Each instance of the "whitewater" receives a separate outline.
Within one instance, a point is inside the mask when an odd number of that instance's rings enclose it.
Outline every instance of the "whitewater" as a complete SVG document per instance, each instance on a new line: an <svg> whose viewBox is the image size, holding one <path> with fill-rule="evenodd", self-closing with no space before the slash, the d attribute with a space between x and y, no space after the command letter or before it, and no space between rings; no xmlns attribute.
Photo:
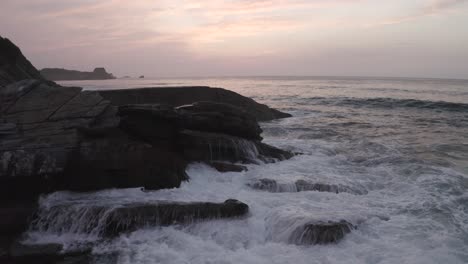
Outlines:
<svg viewBox="0 0 468 264"><path fill-rule="evenodd" d="M108 190L91 193L57 192L41 197L39 215L47 224L36 223L27 234L27 242L35 244L62 243L65 251L90 250L98 263L295 263L468 263L468 80L312 77L252 77L248 78L205 78L133 79L61 82L64 86L79 86L89 89L106 89L167 86L204 85L226 88L293 115L293 117L262 123L264 141L269 144L301 154L289 160L268 164L246 165L249 171L221 173L204 164L196 163L190 165L186 171L191 180L182 184L181 188L144 192L139 189ZM98 232L83 232L91 222L100 222L96 215L83 213L92 205L118 206L126 203L160 201L199 201L220 202L233 198L249 205L249 215L241 218L197 222L190 224L145 228L110 239L103 239ZM344 220L357 227L336 244L318 245L297 245L291 241L291 235L297 227L312 221L337 221ZM299 180L345 187L352 191L339 193L308 191L298 192L293 183ZM260 179L274 179L283 187L281 192L270 192L252 189L251 184ZM58 205L64 205L65 210L60 214L48 214L47 210Z"/></svg>

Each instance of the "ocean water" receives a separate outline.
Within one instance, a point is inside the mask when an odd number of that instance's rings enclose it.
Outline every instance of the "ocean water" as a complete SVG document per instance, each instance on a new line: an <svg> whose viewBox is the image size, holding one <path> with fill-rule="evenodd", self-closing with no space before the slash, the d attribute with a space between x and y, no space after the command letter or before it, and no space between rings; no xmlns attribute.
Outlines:
<svg viewBox="0 0 468 264"><path fill-rule="evenodd" d="M124 79L119 80L62 82L61 85L80 86L89 89L105 89L164 86L207 85L226 88L294 115L290 118L261 123L265 142L281 148L304 153L289 160L271 164L248 165L248 171L239 173L220 173L202 164L191 164L187 171L191 179L180 188L146 193L136 189L112 190L81 194L66 192L58 192L41 198L41 207L45 210L55 205L67 205L65 213L43 216L50 223L41 229L29 233L28 243L60 242L64 244L66 252L89 247L97 257L97 263L266 263L331 263L468 263L468 80L281 77L274 78L258 77L254 78L215 78L142 80ZM98 204L116 206L122 203L165 200L222 202L230 197L249 204L249 216L238 219L208 221L168 227L146 228L105 241L95 232L82 232L93 217L85 213L87 206ZM358 226L338 244L320 245L295 245L288 242L294 229L307 221L345 220ZM314 191L271 193L252 189L246 185L261 178L273 179L286 186L298 180L347 186L352 189L364 191L363 196L344 192L339 194ZM63 225L72 219L73 225Z"/></svg>

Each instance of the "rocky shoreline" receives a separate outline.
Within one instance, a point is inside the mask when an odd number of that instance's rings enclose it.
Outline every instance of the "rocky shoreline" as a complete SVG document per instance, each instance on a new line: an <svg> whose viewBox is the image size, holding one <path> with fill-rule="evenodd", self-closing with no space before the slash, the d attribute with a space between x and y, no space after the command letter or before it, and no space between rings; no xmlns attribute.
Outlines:
<svg viewBox="0 0 468 264"><path fill-rule="evenodd" d="M145 88L122 90L86 91L78 87L63 87L45 79L9 40L0 37L0 263L88 263L95 261L88 251L64 254L60 245L27 245L22 243L25 230L53 229L52 221L61 221L56 226L61 229L77 228L86 233L95 232L104 239L143 227L190 223L195 221L225 218L239 218L249 214L249 206L241 201L229 199L220 204L207 201L184 202L156 201L149 203L122 203L117 207L90 205L84 208L57 207L40 209L38 202L39 196L58 191L88 192L113 188L141 188L143 192L180 187L181 183L190 179L185 170L189 164L195 162L204 163L221 172L238 172L247 170L246 164L272 163L292 158L294 153L262 143L262 130L258 122L289 117L290 115L258 103L251 99L221 88L196 87ZM356 227L345 221L307 223L294 231L289 240L290 244L323 244L337 242ZM313 191L361 193L348 187L296 181L291 188L285 187L272 180L262 179L249 185L255 189L273 192L294 191ZM75 218L91 219L83 226L75 226Z"/></svg>
<svg viewBox="0 0 468 264"><path fill-rule="evenodd" d="M12 247L31 222L38 221L37 200L40 195L60 190L67 190L84 192L112 188L144 187L145 191L179 187L182 181L189 180L184 168L191 162L204 162L221 171L237 171L245 169L244 163L274 162L290 158L294 154L262 143L261 129L257 122L290 116L232 92L220 88L198 87L158 88L106 91L84 91L78 87L63 87L44 79L13 43L0 37L0 114L0 191L1 195L0 220L2 259L20 258L12 255ZM115 223L107 231L124 230L156 220L155 209L161 215L170 214L177 223L184 219L229 217L247 214L248 206L238 201L228 200L226 204L215 205L211 203L130 205L125 209L119 209L120 214L141 215L143 220L130 223L127 229ZM170 224L172 220L166 216L162 224ZM167 213L174 209L178 213Z"/></svg>

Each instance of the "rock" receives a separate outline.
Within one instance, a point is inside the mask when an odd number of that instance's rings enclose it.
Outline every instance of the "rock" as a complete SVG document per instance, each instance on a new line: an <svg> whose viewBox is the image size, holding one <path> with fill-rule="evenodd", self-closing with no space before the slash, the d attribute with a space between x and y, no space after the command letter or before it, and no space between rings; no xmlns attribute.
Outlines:
<svg viewBox="0 0 468 264"><path fill-rule="evenodd" d="M59 255L63 248L62 244L25 244L17 242L12 245L10 252L10 256L15 257L41 257L54 256Z"/></svg>
<svg viewBox="0 0 468 264"><path fill-rule="evenodd" d="M311 183L304 180L298 180L295 184L298 192L299 191L314 191L325 192L340 193L344 192L358 195L367 194L367 191L363 190L354 189L347 186L339 185L328 184L316 183Z"/></svg>
<svg viewBox="0 0 468 264"><path fill-rule="evenodd" d="M222 203L196 202L187 203L179 202L171 202L163 201L156 203L123 204L118 206L78 205L79 206L67 205L55 206L47 208L43 208L38 214L38 218L33 221L31 228L33 230L56 233L90 233L105 237L118 235L123 232L130 232L146 226L162 226L191 223L195 221L213 219L239 217L248 214L248 205L237 200L230 199Z"/></svg>
<svg viewBox="0 0 468 264"><path fill-rule="evenodd" d="M118 113L121 119L120 128L128 133L149 143L156 144L163 144L167 141L169 145L173 145L179 129L179 116L175 111L173 107L166 105L127 105L119 107Z"/></svg>
<svg viewBox="0 0 468 264"><path fill-rule="evenodd" d="M252 163L258 163L258 161L273 162L293 157L291 153L264 144L259 141L261 130L256 121L247 113L230 105L208 102L201 102L191 105L175 108L169 105L146 104L140 105L125 105L119 107L119 114L121 118L120 128L128 133L153 145L162 146L172 145L181 151L185 159L189 161L222 161Z"/></svg>
<svg viewBox="0 0 468 264"><path fill-rule="evenodd" d="M15 45L8 39L0 36L0 87L6 86L11 83L27 79L32 79L45 80L41 75L28 60L24 57L19 48ZM0 96L0 102L2 101Z"/></svg>
<svg viewBox="0 0 468 264"><path fill-rule="evenodd" d="M183 151L183 155L190 161L222 161L250 163L258 163L259 159L264 158L259 156L258 151L254 142L242 138L224 134L187 130L182 130L179 135L178 146Z"/></svg>
<svg viewBox="0 0 468 264"><path fill-rule="evenodd" d="M260 179L252 183L250 183L247 185L253 188L253 189L269 191L270 192L281 192L281 190L278 184L275 180L269 179L263 178L265 179Z"/></svg>
<svg viewBox="0 0 468 264"><path fill-rule="evenodd" d="M186 162L179 154L172 149L167 147L157 147L133 138L119 129L110 130L105 136L91 138L89 137L82 141L79 149L75 150L70 157L63 180L60 185L64 189L79 191L83 191L96 190L108 188L126 188L143 186L148 189L176 188L180 186L180 183L188 178L185 172Z"/></svg>
<svg viewBox="0 0 468 264"><path fill-rule="evenodd" d="M281 118L290 117L291 115L268 107L268 106L258 103L251 99L231 91L219 88L213 88L201 86L195 86L193 87L180 87L150 88L128 89L113 90L99 91L102 96L116 105L143 104L168 104L175 107L179 106L192 104L196 102L205 102L209 101L219 103L229 104L242 109L249 113L259 121L266 121Z"/></svg>
<svg viewBox="0 0 468 264"><path fill-rule="evenodd" d="M63 252L63 245L54 243L42 244L27 244L17 241L11 245L8 255L0 258L1 263L10 264L49 264L53 263L60 264L77 264L94 263L90 250L82 251Z"/></svg>
<svg viewBox="0 0 468 264"><path fill-rule="evenodd" d="M295 229L290 237L289 242L293 244L302 245L307 245L326 244L335 243L343 239L345 235L351 232L351 230L357 228L345 220L337 222L323 222L309 223L299 227Z"/></svg>
<svg viewBox="0 0 468 264"><path fill-rule="evenodd" d="M142 79L146 77L144 75L140 75L139 78Z"/></svg>
<svg viewBox="0 0 468 264"><path fill-rule="evenodd" d="M263 157L263 161L268 162L273 162L290 159L294 156L294 154L288 151L283 150L266 144L261 142L256 142L256 147L260 157Z"/></svg>
<svg viewBox="0 0 468 264"><path fill-rule="evenodd" d="M70 70L57 68L45 68L40 71L41 75L45 77L48 80L56 81L67 80L97 80L116 79L116 77L110 73L109 73L103 68L96 68L91 72L83 72L74 70Z"/></svg>
<svg viewBox="0 0 468 264"><path fill-rule="evenodd" d="M211 161L206 163L217 170L217 171L222 172L238 172L247 171L247 167L240 165L231 163L216 161Z"/></svg>
<svg viewBox="0 0 468 264"><path fill-rule="evenodd" d="M10 257L10 250L11 246L16 240L28 227L30 221L33 217L37 209L37 203L34 201L26 201L24 196L22 201L15 200L15 197L9 197L0 201L0 263L8 263L7 261ZM10 262L14 264L18 262Z"/></svg>
<svg viewBox="0 0 468 264"><path fill-rule="evenodd" d="M354 189L350 187L341 185L326 184L318 183L311 183L304 180L299 180L294 183L290 184L278 184L275 180L269 179L260 179L248 184L251 187L258 190L262 190L272 192L291 192L314 191L323 192L340 193L344 192L358 195L367 194L367 191L364 190Z"/></svg>
<svg viewBox="0 0 468 264"><path fill-rule="evenodd" d="M263 139L260 135L262 131L255 118L244 110L230 104L211 102L195 102L197 103L177 107L176 110L181 116L182 127L187 129L227 134L252 140L259 140Z"/></svg>
<svg viewBox="0 0 468 264"><path fill-rule="evenodd" d="M133 231L144 226L164 226L178 224L191 223L200 220L226 218L237 217L242 216L248 213L248 205L233 199L230 199L221 204L211 203L162 203L155 205L142 205L123 207L118 208L112 211L106 220L106 226L104 232L105 235L109 236L117 235L123 232Z"/></svg>

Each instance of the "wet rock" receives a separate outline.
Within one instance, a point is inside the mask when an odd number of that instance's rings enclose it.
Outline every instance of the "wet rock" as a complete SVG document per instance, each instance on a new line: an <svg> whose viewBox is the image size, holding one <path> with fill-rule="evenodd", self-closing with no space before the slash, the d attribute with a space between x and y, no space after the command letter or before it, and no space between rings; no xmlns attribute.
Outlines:
<svg viewBox="0 0 468 264"><path fill-rule="evenodd" d="M56 243L48 244L25 244L17 242L12 245L12 246L10 250L10 255L13 257L22 257L53 256L57 255L62 251L63 247L61 244L54 244Z"/></svg>
<svg viewBox="0 0 468 264"><path fill-rule="evenodd" d="M79 251L64 252L61 244L52 243L44 244L25 244L21 242L14 242L9 250L9 254L0 259L1 263L10 264L52 264L50 263L59 264L83 264L92 263L93 258L89 250Z"/></svg>
<svg viewBox="0 0 468 264"><path fill-rule="evenodd" d="M178 224L190 223L201 220L225 218L237 217L242 216L248 213L248 205L237 200L230 199L221 204L213 203L162 203L154 205L134 205L117 208L111 212L107 218L104 234L108 236L116 235L122 232L134 231L139 228L147 226L164 226Z"/></svg>
<svg viewBox="0 0 468 264"><path fill-rule="evenodd" d="M124 232L129 232L149 226L163 226L179 224L186 224L202 220L239 217L248 214L248 205L237 200L229 199L222 203L198 202L192 202L188 203L163 201L155 203L142 203L124 204L117 207L111 206L77 205L65 205L55 206L48 208L42 208L31 225L31 230L55 233L69 232L76 233L91 233L102 236L114 236Z"/></svg>
<svg viewBox="0 0 468 264"><path fill-rule="evenodd" d="M293 244L302 245L307 245L326 244L335 243L343 239L345 235L351 232L356 227L344 220L337 222L323 222L309 223L299 227L295 230L293 232L290 237L289 242Z"/></svg>
<svg viewBox="0 0 468 264"><path fill-rule="evenodd" d="M265 105L256 102L250 98L245 97L231 91L219 88L213 88L201 86L195 86L193 87L147 88L132 89L112 90L100 91L100 93L105 99L110 100L114 105L143 104L168 104L175 107L179 106L192 104L196 102L205 102L209 101L219 103L228 104L240 108L249 113L259 121L266 121L281 118L289 117L292 115L270 108Z"/></svg>
<svg viewBox="0 0 468 264"><path fill-rule="evenodd" d="M7 199L3 199L0 203L0 263L9 263L5 261L9 259L11 245L12 245L19 235L26 231L29 223L36 211L37 203L34 201L15 201L13 196Z"/></svg>
<svg viewBox="0 0 468 264"><path fill-rule="evenodd" d="M261 142L256 142L256 147L261 158L262 157L265 162L273 162L285 160L292 158L294 154L288 151L277 148L266 144Z"/></svg>
<svg viewBox="0 0 468 264"><path fill-rule="evenodd" d="M238 172L247 171L247 167L237 164L230 163L217 161L211 161L206 163L217 170L217 171L222 172Z"/></svg>
<svg viewBox="0 0 468 264"><path fill-rule="evenodd" d="M257 163L259 158L258 151L254 142L238 137L217 133L205 132L189 130L182 130L179 135L178 145L183 151L184 156L191 161L209 161L218 160L234 162Z"/></svg>
<svg viewBox="0 0 468 264"><path fill-rule="evenodd" d="M344 192L359 195L365 194L368 192L364 190L354 189L347 186L339 185L315 183L308 182L304 180L299 180L294 183L290 184L282 184L278 183L274 180L270 179L260 179L256 181L248 184L251 188L272 192L291 192L314 191L323 192L340 193Z"/></svg>
<svg viewBox="0 0 468 264"><path fill-rule="evenodd" d="M325 192L340 193L344 192L359 195L367 194L367 191L364 190L354 189L347 186L341 185L328 184L316 183L311 183L304 180L299 180L295 182L295 184L298 192L299 191L314 191Z"/></svg>
<svg viewBox="0 0 468 264"><path fill-rule="evenodd" d="M248 186L258 190L263 190L271 192L278 192L279 190L278 184L275 180L269 179L263 178L265 179L260 179L253 183L249 183Z"/></svg>

